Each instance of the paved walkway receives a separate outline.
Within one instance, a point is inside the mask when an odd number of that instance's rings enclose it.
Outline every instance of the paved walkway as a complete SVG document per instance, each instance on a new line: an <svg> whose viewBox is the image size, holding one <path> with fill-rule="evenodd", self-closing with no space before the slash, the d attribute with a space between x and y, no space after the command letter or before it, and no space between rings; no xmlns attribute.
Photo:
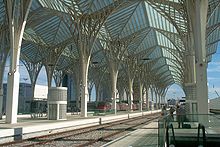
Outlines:
<svg viewBox="0 0 220 147"><path fill-rule="evenodd" d="M158 124L157 122L153 122L143 127L142 128L128 134L120 138L109 143L103 146L106 147L157 147L158 145Z"/></svg>

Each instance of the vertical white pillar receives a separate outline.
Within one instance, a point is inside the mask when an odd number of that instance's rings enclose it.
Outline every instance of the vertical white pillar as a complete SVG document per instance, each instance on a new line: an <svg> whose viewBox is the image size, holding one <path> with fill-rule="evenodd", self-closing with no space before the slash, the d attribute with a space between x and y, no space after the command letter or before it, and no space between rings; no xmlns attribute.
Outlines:
<svg viewBox="0 0 220 147"><path fill-rule="evenodd" d="M161 96L162 95L158 94L158 99L159 97L158 102L158 109L160 109L161 101Z"/></svg>
<svg viewBox="0 0 220 147"><path fill-rule="evenodd" d="M17 113L18 101L19 83L19 79L20 77L18 65L19 65L20 52L22 39L27 18L28 14L31 4L32 1L30 0L23 3L17 4L19 3L13 3L12 0L8 0L7 3L7 8L9 25L10 35L10 69L8 75L7 89L6 108L6 123L17 123ZM14 14L16 13L21 13L19 14Z"/></svg>
<svg viewBox="0 0 220 147"><path fill-rule="evenodd" d="M194 83L185 83L184 85L184 89L186 96L186 102L185 107L187 115L188 114L197 114L198 112L197 106L196 93L196 84Z"/></svg>
<svg viewBox="0 0 220 147"><path fill-rule="evenodd" d="M145 92L146 90L146 94L144 95L146 95L147 103L147 110L150 110L150 88L146 88Z"/></svg>
<svg viewBox="0 0 220 147"><path fill-rule="evenodd" d="M153 92L153 88L151 86L150 90L151 88L151 95L152 99L151 97L152 101L151 106L151 110L154 110L154 103L153 96L154 98Z"/></svg>
<svg viewBox="0 0 220 147"><path fill-rule="evenodd" d="M3 111L2 113L3 105L3 85L0 85L0 119L2 119Z"/></svg>
<svg viewBox="0 0 220 147"><path fill-rule="evenodd" d="M196 55L196 96L198 104L198 113L203 114L208 114L208 96L207 77L207 72L206 47L206 33L207 17L208 5L208 1L206 0L196 0L195 3L195 12L194 35L194 39Z"/></svg>
<svg viewBox="0 0 220 147"><path fill-rule="evenodd" d="M112 90L111 88L112 92L112 108L114 112L115 115L117 112L116 96L116 89L117 91L116 87L117 83L117 79L118 71L110 71L112 72L111 75L111 82Z"/></svg>
<svg viewBox="0 0 220 147"><path fill-rule="evenodd" d="M158 95L155 87L154 89L156 101L155 104L156 102L155 107L156 111L158 108Z"/></svg>
<svg viewBox="0 0 220 147"><path fill-rule="evenodd" d="M87 78L88 74L88 66L89 66L88 62L90 58L88 57L89 58L83 57L81 57L81 75L80 88L80 92L81 108L81 117L87 117L87 109L88 93Z"/></svg>
<svg viewBox="0 0 220 147"><path fill-rule="evenodd" d="M208 114L208 95L207 78L207 63L204 62L200 64L196 64L196 73L197 77L196 88L196 92L198 107L198 113L201 114Z"/></svg>
<svg viewBox="0 0 220 147"><path fill-rule="evenodd" d="M192 51L190 51L192 55L190 55L186 56L186 63L188 68L189 69L185 71L187 76L186 75L186 80L184 84L184 89L186 96L186 102L185 107L187 115L188 114L196 114L198 113L197 108L196 91L196 79L195 62L195 58L194 51L190 50ZM194 107L194 109L192 109L192 104ZM191 42L190 40L187 42Z"/></svg>
<svg viewBox="0 0 220 147"><path fill-rule="evenodd" d="M133 78L132 80L129 76L129 110L131 111L134 109L132 108L133 102Z"/></svg>
<svg viewBox="0 0 220 147"><path fill-rule="evenodd" d="M19 81L20 75L18 71L17 71L11 75L11 73L9 73L8 78L7 87L7 91L6 108L6 122L9 123L14 124L12 123L17 123L17 119L18 103L19 87Z"/></svg>
<svg viewBox="0 0 220 147"><path fill-rule="evenodd" d="M139 80L139 111L141 111L142 113L143 109L143 85Z"/></svg>

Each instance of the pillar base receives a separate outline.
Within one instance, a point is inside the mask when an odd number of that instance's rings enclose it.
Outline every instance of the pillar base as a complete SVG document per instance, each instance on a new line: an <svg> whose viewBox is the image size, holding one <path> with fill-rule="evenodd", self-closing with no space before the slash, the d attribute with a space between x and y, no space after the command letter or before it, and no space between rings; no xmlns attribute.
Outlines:
<svg viewBox="0 0 220 147"><path fill-rule="evenodd" d="M19 81L20 75L18 71L14 73L10 73L12 74L8 75L7 90L6 107L6 123L12 124L17 123L17 118L18 104L19 88Z"/></svg>
<svg viewBox="0 0 220 147"><path fill-rule="evenodd" d="M0 121L2 118L3 114L2 110L3 106L3 89L0 89Z"/></svg>

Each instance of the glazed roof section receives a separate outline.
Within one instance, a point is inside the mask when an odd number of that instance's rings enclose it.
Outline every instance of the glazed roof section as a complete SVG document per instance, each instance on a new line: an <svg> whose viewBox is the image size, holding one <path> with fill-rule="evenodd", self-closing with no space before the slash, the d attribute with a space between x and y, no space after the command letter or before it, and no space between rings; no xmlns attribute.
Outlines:
<svg viewBox="0 0 220 147"><path fill-rule="evenodd" d="M179 83L183 82L181 78L183 73L182 69L183 63L181 53L186 51L182 38L187 32L187 21L184 15L184 10L183 1L173 0L166 1L156 0L79 0L54 0L50 1L46 0L33 0L24 34L24 40L22 44L22 54L31 62L38 63L46 56L41 51L49 51L59 47L65 48L60 59L60 63L57 64L63 66L58 69L62 69L69 66L72 62L70 59L77 59L79 55L77 49L72 37L74 37L71 30L75 29L71 22L71 21L75 21L83 15L86 14L98 13L115 6L114 10L108 17L95 43L93 51L93 60L95 61L102 62L102 65L106 64L102 50L106 47L104 42L108 39L108 40L128 38L134 38L127 46L127 54L138 58L140 62L139 64L146 64L147 67L160 78L161 82L169 85L175 82ZM207 48L207 58L210 63L212 55L216 52L217 45L220 38L219 26L220 18L220 9L218 0L209 0L209 6L207 32L207 40L206 44ZM5 13L6 13L3 0L0 0L0 26L5 22ZM119 7L116 3L122 3ZM143 59L150 59L148 60L141 60Z"/></svg>

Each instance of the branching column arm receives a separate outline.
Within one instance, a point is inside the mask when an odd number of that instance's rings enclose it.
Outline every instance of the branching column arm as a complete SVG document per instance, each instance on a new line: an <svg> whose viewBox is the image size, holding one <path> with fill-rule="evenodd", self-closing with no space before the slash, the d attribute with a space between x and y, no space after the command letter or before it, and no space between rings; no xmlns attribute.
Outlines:
<svg viewBox="0 0 220 147"><path fill-rule="evenodd" d="M22 60L22 61L26 68L28 72L30 78L32 89L32 98L34 98L34 94L36 82L39 74L41 70L43 65L42 62L36 63L32 63L27 60Z"/></svg>
<svg viewBox="0 0 220 147"><path fill-rule="evenodd" d="M9 123L17 123L17 109L18 101L19 81L19 77L20 77L18 65L19 65L20 52L21 48L21 44L23 36L24 30L32 1L31 0L21 1L7 0L6 2L5 0L6 6L6 10L8 18L9 33L10 43L10 59L11 57L10 63L10 67L8 75L7 95L6 108L6 122Z"/></svg>
<svg viewBox="0 0 220 147"><path fill-rule="evenodd" d="M56 70L56 68L53 73L53 77L56 85L56 87L58 87L62 86L62 82L65 75L64 71L60 70Z"/></svg>
<svg viewBox="0 0 220 147"><path fill-rule="evenodd" d="M51 85L53 74L54 71L58 61L65 47L63 46L61 46L57 48L55 47L44 48L40 49L44 51L41 52L43 53L45 52L46 54L46 57L45 55L41 55L44 56L43 61L42 61L45 67L47 75L48 83L48 87L51 87ZM48 50L50 51L47 51ZM46 52L45 51L46 50Z"/></svg>

